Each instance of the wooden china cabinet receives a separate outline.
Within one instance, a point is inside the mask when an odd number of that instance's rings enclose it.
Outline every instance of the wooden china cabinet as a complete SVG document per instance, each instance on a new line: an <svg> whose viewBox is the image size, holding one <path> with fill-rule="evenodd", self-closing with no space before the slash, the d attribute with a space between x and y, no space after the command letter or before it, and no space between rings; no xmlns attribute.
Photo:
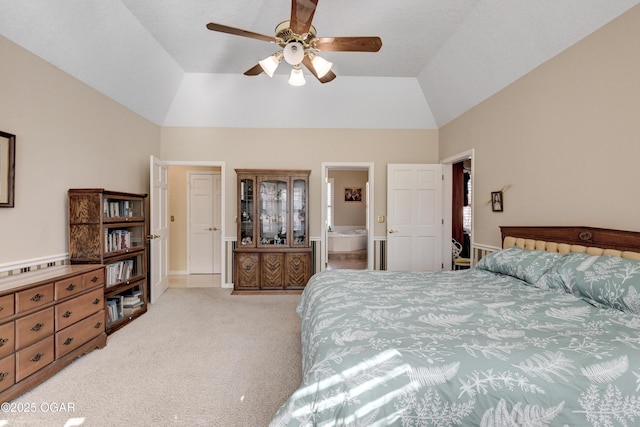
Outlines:
<svg viewBox="0 0 640 427"><path fill-rule="evenodd" d="M237 179L237 243L234 253L234 293L301 291L311 276L311 251L309 239L309 217L308 206L309 170L236 169Z"/></svg>

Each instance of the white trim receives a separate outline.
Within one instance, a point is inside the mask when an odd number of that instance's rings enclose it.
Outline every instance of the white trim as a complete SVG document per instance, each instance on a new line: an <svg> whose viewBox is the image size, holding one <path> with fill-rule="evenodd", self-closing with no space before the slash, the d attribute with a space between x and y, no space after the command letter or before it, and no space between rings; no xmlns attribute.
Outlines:
<svg viewBox="0 0 640 427"><path fill-rule="evenodd" d="M473 248L482 250L491 251L498 251L502 249L501 247L497 247L488 245L480 244L475 244L475 243L471 245Z"/></svg>
<svg viewBox="0 0 640 427"><path fill-rule="evenodd" d="M18 270L31 267L38 266L54 262L63 261L68 260L68 253L54 255L12 262L8 263L0 264L0 272Z"/></svg>
<svg viewBox="0 0 640 427"><path fill-rule="evenodd" d="M189 275L188 271L182 270L170 270L168 273L168 275L178 275L180 276L185 275Z"/></svg>

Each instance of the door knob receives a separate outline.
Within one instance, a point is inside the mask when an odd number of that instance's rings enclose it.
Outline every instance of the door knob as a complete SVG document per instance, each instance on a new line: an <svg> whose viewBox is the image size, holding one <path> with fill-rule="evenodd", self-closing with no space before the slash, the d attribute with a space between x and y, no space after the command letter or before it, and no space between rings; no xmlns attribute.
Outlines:
<svg viewBox="0 0 640 427"><path fill-rule="evenodd" d="M398 232L395 230L391 229L389 231L387 231L391 234Z"/></svg>
<svg viewBox="0 0 640 427"><path fill-rule="evenodd" d="M219 229L215 227L208 227L210 228L206 228L205 231L216 231Z"/></svg>

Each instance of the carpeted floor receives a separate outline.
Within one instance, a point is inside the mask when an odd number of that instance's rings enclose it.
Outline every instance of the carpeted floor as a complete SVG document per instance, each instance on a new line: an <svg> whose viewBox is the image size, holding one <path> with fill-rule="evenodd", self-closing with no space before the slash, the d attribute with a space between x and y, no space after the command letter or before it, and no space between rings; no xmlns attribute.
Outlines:
<svg viewBox="0 0 640 427"><path fill-rule="evenodd" d="M230 289L212 288L170 288L144 315L110 336L106 347L83 356L42 384L10 403L11 409L22 412L0 412L0 426L188 426L265 427L279 407L301 382L301 365L299 318L294 310L300 295L230 295Z"/></svg>

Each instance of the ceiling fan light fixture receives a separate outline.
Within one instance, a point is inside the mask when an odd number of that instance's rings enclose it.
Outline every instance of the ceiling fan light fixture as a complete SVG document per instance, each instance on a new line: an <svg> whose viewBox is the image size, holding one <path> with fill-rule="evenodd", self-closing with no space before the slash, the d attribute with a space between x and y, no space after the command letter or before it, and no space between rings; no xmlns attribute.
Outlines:
<svg viewBox="0 0 640 427"><path fill-rule="evenodd" d="M312 64L317 74L318 78L322 78L330 71L333 64L332 63L317 55L313 55L311 59Z"/></svg>
<svg viewBox="0 0 640 427"><path fill-rule="evenodd" d="M264 71L269 77L273 77L273 73L274 74L279 64L282 59L282 52L278 52L262 60L258 61L259 64Z"/></svg>
<svg viewBox="0 0 640 427"><path fill-rule="evenodd" d="M295 65L292 69L290 77L288 83L293 86L301 86L305 85L306 82L302 71L299 65Z"/></svg>
<svg viewBox="0 0 640 427"><path fill-rule="evenodd" d="M289 43L284 47L283 52L284 58L286 62L293 66L298 65L302 62L305 53L304 46L299 41L294 41Z"/></svg>

